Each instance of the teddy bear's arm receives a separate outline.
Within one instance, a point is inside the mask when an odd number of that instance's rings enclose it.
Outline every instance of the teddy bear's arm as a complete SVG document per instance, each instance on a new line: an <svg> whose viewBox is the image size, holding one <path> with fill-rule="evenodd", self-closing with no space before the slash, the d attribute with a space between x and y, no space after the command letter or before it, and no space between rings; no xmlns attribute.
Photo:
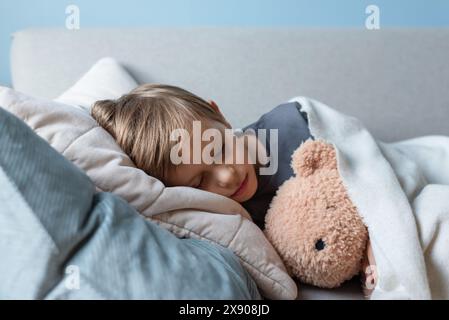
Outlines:
<svg viewBox="0 0 449 320"><path fill-rule="evenodd" d="M365 298L369 298L371 295L377 283L377 275L376 262L372 250L371 244L369 240L368 241L366 251L361 267L361 273L362 287Z"/></svg>

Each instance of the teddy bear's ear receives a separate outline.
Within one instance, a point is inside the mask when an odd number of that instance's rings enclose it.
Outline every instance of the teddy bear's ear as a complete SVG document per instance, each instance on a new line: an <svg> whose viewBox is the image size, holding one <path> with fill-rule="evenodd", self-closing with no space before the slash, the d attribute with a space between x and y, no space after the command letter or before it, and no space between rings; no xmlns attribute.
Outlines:
<svg viewBox="0 0 449 320"><path fill-rule="evenodd" d="M306 177L312 174L317 170L324 169L336 169L337 167L336 153L334 147L330 144L327 143L322 140L317 140L315 141L310 139L306 141L293 153L291 165L295 173L301 176Z"/></svg>

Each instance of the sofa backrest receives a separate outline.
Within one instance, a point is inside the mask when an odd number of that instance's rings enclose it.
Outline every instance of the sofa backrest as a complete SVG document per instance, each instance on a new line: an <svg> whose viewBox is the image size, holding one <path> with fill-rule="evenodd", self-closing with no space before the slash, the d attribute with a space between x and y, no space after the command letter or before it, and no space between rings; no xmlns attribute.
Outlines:
<svg viewBox="0 0 449 320"><path fill-rule="evenodd" d="M383 29L374 31L359 29L256 28L208 28L118 28L69 30L56 28L24 30L14 33L11 54L13 87L23 92L52 99L68 88L101 57L112 56L122 63L139 82L159 82L181 86L207 99L215 100L234 127L242 127L256 120L260 115L286 100L299 95L311 97L361 119L379 139L389 141L431 134L449 134L449 29Z"/></svg>

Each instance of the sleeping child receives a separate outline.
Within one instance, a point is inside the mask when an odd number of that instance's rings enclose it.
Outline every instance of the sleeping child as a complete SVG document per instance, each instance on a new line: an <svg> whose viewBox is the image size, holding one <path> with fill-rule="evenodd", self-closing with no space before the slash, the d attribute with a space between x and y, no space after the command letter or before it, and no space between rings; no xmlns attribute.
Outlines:
<svg viewBox="0 0 449 320"><path fill-rule="evenodd" d="M263 230L265 217L271 201L279 187L294 174L290 164L292 154L303 142L310 138L307 115L300 110L301 106L296 102L282 104L265 114L257 121L245 127L242 135L234 135L231 141L224 139L214 139L222 145L210 149L210 153L215 161L195 161L195 145L203 154L207 147L202 140L196 141L191 136L195 137L195 123L199 123L202 133L212 128L224 136L231 127L214 101L207 101L179 87L159 84L144 84L116 100L107 100L97 101L93 106L91 112L96 121L113 136L124 152L128 154L138 168L159 179L167 186L186 186L196 188L226 196L240 203L249 213L256 224ZM245 139L246 132L254 132L258 148L264 148L264 155L269 155L269 162L250 161L250 157L240 153L248 153L250 139ZM270 174L262 174L262 169L270 165L270 161L276 161L275 170ZM173 132L185 132L184 141L173 139ZM182 148L181 157L184 161L172 161L180 156L176 145L187 146L187 150ZM237 140L243 140L244 148L237 148ZM256 134L262 129L269 133L260 136ZM277 140L269 135L275 129Z"/></svg>
<svg viewBox="0 0 449 320"><path fill-rule="evenodd" d="M173 164L170 156L177 141L171 141L170 137L175 130L182 128L191 134L194 121L200 122L202 131L213 128L224 134L225 130L231 127L214 101L207 102L194 94L177 87L157 84L145 84L116 100L97 101L92 108L92 115L100 125L104 128L115 138L119 145L130 157L138 168L159 179L167 186L188 186L223 195L241 203L250 214L257 225L263 229L265 215L271 201L280 185L294 174L290 166L291 154L300 144L311 137L309 131L305 114L300 112L298 103L288 103L280 105L264 115L257 121L244 128L244 133L253 130L256 134L261 129L277 129L276 152L276 170L271 174L260 174L261 163L250 163L249 158L241 163L235 160L245 158L238 153L247 152L248 146L237 148L237 143L225 144L225 139L221 139L220 153L223 158L232 153L232 159L224 159L213 163L195 162L191 158L179 164ZM265 141L257 146L265 148L264 152L270 154L270 136L266 134ZM232 148L231 152L222 152L227 148ZM203 151L206 146L199 146ZM292 140L292 136L300 138ZM195 146L195 140L190 144ZM237 135L233 139L240 139Z"/></svg>

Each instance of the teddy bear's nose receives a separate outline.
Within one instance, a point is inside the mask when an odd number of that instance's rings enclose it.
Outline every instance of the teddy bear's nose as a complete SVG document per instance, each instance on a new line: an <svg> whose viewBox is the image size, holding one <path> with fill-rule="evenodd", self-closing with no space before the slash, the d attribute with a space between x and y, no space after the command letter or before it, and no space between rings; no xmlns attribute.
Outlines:
<svg viewBox="0 0 449 320"><path fill-rule="evenodd" d="M321 239L319 239L315 244L315 246L316 250L320 251L324 249L325 247L325 242Z"/></svg>

